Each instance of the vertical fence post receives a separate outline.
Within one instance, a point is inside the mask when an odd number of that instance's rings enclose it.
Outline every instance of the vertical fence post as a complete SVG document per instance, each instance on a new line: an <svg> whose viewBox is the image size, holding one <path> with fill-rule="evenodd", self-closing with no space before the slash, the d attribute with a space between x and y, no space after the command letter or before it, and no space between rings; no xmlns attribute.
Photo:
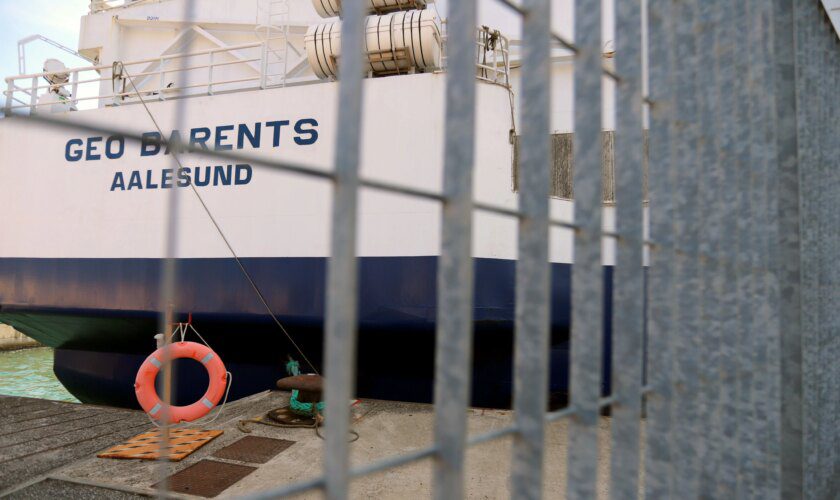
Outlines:
<svg viewBox="0 0 840 500"><path fill-rule="evenodd" d="M643 294L644 288L642 240L643 156L641 14L641 0L617 0L615 45L616 55L616 71L621 78L617 85L615 146L616 190L616 231L618 235L616 260L613 277L612 358L612 394L615 402L612 407L610 491L613 498L633 498L637 496L640 455L640 433L643 344Z"/></svg>
<svg viewBox="0 0 840 500"><path fill-rule="evenodd" d="M673 21L670 0L649 0L648 9L649 78L650 98L653 103L650 112L649 151L649 212L650 236L653 241L650 253L647 302L649 323L647 367L648 379L654 391L647 399L646 451L645 458L645 496L654 499L674 497L673 477L669 472L672 462L677 459L670 440L672 421L671 402L674 392L671 386L673 355L671 349L671 338L675 334L674 307L674 281L673 196L672 180L674 175L671 129L675 103L672 68L674 53Z"/></svg>
<svg viewBox="0 0 840 500"><path fill-rule="evenodd" d="M165 251L161 264L158 296L159 302L158 332L164 333L162 368L163 380L163 408L161 418L164 423L161 430L161 451L157 471L158 481L157 490L158 498L168 498L170 487L168 474L170 462L168 458L171 441L169 414L172 403L172 393L176 376L174 372L170 350L170 344L172 340L171 331L179 305L177 274L178 270L179 242L180 202L181 190L171 189L166 196ZM171 126L171 130L183 130L186 120L186 100L182 99L175 103ZM183 5L182 18L189 24L194 18L196 0L186 0ZM178 139L175 143L170 145L180 169L183 145ZM186 86L186 72L181 72L178 77L178 87ZM185 52L189 51L192 42L188 42ZM157 126L155 119L150 114L149 119ZM185 66L185 61L181 59L181 66Z"/></svg>
<svg viewBox="0 0 840 500"><path fill-rule="evenodd" d="M750 174L750 205L751 221L749 229L751 233L753 294L754 309L750 327L750 348L754 358L753 371L751 431L755 445L753 487L755 494L762 498L775 496L778 462L774 449L777 439L777 407L772 403L775 366L771 359L771 342L777 341L778 322L775 274L772 270L771 232L774 225L769 216L771 201L768 195L768 169L773 157L774 143L768 95L772 88L772 77L767 72L769 55L765 47L773 40L768 38L772 33L765 30L768 21L767 12L773 5L767 2L754 0L747 3L748 21L746 26L749 54L745 85L748 95L749 163L747 168Z"/></svg>
<svg viewBox="0 0 840 500"><path fill-rule="evenodd" d="M514 400L515 420L518 431L514 438L512 467L511 498L536 499L541 497L544 449L545 415L547 408L548 376L550 275L549 253L549 189L551 176L550 145L550 85L551 81L550 44L550 2L546 0L525 0L523 26L524 39L522 85L522 149L519 176L519 202L520 208L518 256L516 278Z"/></svg>
<svg viewBox="0 0 840 500"><path fill-rule="evenodd" d="M359 181L358 173L362 124L364 11L362 1L344 2L342 29L342 55L340 63L339 102L335 160L335 180L333 204L331 253L327 273L324 369L326 381L325 395L327 428L324 452L324 469L326 477L326 497L330 500L347 498L349 486L349 452L348 443L350 410L348 402L354 393L356 371L358 270L356 255L357 203Z"/></svg>
<svg viewBox="0 0 840 500"><path fill-rule="evenodd" d="M701 340L694 355L698 359L699 391L696 395L701 419L694 425L701 426L705 443L698 465L699 469L698 494L704 498L713 497L719 484L718 468L722 446L722 424L718 407L720 392L720 349L723 336L721 310L723 287L721 276L722 225L725 208L722 198L722 166L718 156L720 141L718 134L720 115L717 111L717 82L719 50L717 36L721 21L716 18L718 0L697 2L695 27L698 70L695 77L696 88L701 90L692 97L698 101L696 159L698 194L697 198L699 240L697 249L700 274L699 315Z"/></svg>
<svg viewBox="0 0 840 500"><path fill-rule="evenodd" d="M673 377L674 396L672 409L676 410L673 421L672 435L677 456L674 465L676 495L682 497L696 497L698 462L703 446L703 434L699 430L700 423L698 394L699 362L698 356L701 333L699 311L700 278L698 260L698 176L699 162L695 161L697 138L697 97L700 91L695 84L696 72L701 70L697 61L697 50L695 38L696 20L696 1L673 3L672 19L675 26L674 88L680 92L675 97L675 118L671 135L675 157L673 229L676 248L675 267L676 328L673 332L673 343L676 362Z"/></svg>
<svg viewBox="0 0 840 500"><path fill-rule="evenodd" d="M784 469L802 467L802 492L804 497L818 498L815 493L819 490L820 440L819 418L817 412L819 396L816 388L819 377L817 360L819 349L819 334L823 327L819 311L822 281L820 274L821 245L820 218L820 205L823 201L821 188L825 181L819 173L819 141L816 131L820 125L816 123L819 115L819 104L814 97L819 92L819 72L821 65L818 59L819 7L815 2L793 2L793 16L795 39L796 103L798 162L798 177L802 194L799 199L800 243L800 336L801 376L802 382L800 407L790 409L800 413L802 419L801 428L802 457L800 464L787 463ZM796 403L795 399L788 399L789 403Z"/></svg>
<svg viewBox="0 0 840 500"><path fill-rule="evenodd" d="M435 440L436 446L434 494L438 500L460 498L464 496L464 465L467 427L466 414L471 388L472 313L473 295L472 218L476 82L475 70L476 0L460 0L450 4L448 50L449 65L446 84L446 135L444 165L444 194L441 255L438 266L438 287L435 394Z"/></svg>
<svg viewBox="0 0 840 500"><path fill-rule="evenodd" d="M735 499L753 496L754 459L756 445L751 431L754 421L752 417L753 353L750 340L753 335L752 324L755 310L753 296L755 292L752 276L752 251L753 241L751 233L750 204L750 165L748 108L749 102L747 87L743 83L748 70L750 47L744 27L747 22L747 9L741 0L729 0L726 5L726 16L728 27L731 31L734 54L732 68L733 79L728 84L732 90L735 116L732 131L732 168L735 172L736 199L735 238L734 280L738 299L736 303L737 333L734 337L736 362L734 376L735 389L736 437L732 444L736 449L735 480Z"/></svg>
<svg viewBox="0 0 840 500"><path fill-rule="evenodd" d="M715 101L711 111L714 116L711 120L712 132L717 149L712 160L714 181L710 187L716 195L707 197L714 206L708 208L712 215L710 220L715 241L713 250L719 258L713 259L713 284L712 305L717 309L715 321L718 330L713 347L717 352L707 372L711 384L717 385L715 405L709 409L714 423L714 454L706 457L703 493L709 496L724 498L735 498L737 481L737 429L738 423L736 409L737 387L735 375L738 361L737 348L741 328L737 306L739 300L736 277L740 267L737 263L736 241L738 212L738 197L735 147L737 122L742 104L730 90L740 77L735 70L735 30L740 29L739 24L733 20L734 10L729 7L729 0L714 1L711 21L714 37L712 49L715 55L713 80Z"/></svg>
<svg viewBox="0 0 840 500"><path fill-rule="evenodd" d="M569 424L568 469L567 488L569 499L590 499L596 496L598 457L598 405L601 389L604 284L604 271L601 254L602 210L603 204L601 166L602 136L601 112L602 106L601 0L578 0L575 4L575 44L579 48L574 69L574 162L575 222L578 227L574 239L574 264L572 268L572 283L570 401L576 411Z"/></svg>

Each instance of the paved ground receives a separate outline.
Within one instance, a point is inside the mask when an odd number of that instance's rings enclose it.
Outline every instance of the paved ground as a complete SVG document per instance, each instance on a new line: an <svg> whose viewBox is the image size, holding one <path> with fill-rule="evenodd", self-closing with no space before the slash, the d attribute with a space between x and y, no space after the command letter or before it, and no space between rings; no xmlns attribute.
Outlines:
<svg viewBox="0 0 840 500"><path fill-rule="evenodd" d="M140 412L70 403L4 396L0 396L0 498L12 488L36 479L47 473L78 459L85 458L113 442L129 437L149 425L148 418Z"/></svg>
<svg viewBox="0 0 840 500"><path fill-rule="evenodd" d="M0 427L0 495L12 493L11 498L50 498L57 492L80 498L136 498L155 494L151 486L167 475L180 471L203 459L256 467L255 471L224 491L219 497L235 497L314 477L321 473L323 443L311 429L286 429L255 425L251 435L296 441L292 446L261 466L212 457L212 453L246 436L235 427L239 419L254 417L286 403L286 394L273 392L259 394L229 405L218 420L206 428L223 429L224 434L180 463L164 464L134 460L98 459L95 452L150 428L149 420L139 412L12 398L0 398L0 414L8 418ZM353 465L362 465L396 454L406 453L427 446L433 438L433 408L428 405L365 400L356 407L353 427L361 438L351 445ZM475 446L469 450L466 463L467 493L469 498L483 499L510 498L509 475L511 437ZM357 479L352 486L352 498L410 499L430 497L432 468L431 459ZM565 489L566 423L562 421L549 426L545 476L545 498L563 498ZM476 435L510 424L512 414L509 410L469 410L469 432ZM600 498L607 498L608 460L603 458L599 470ZM601 419L603 437L608 438L609 419ZM607 439L602 439L602 457L608 457ZM297 498L322 498L319 492L301 495ZM12 426L23 422L29 422L24 430Z"/></svg>

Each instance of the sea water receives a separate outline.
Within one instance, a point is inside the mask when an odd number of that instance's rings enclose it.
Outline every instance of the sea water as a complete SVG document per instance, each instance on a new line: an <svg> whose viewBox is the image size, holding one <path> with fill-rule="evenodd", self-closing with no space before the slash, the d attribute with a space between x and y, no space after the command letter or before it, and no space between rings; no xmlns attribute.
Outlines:
<svg viewBox="0 0 840 500"><path fill-rule="evenodd" d="M75 398L63 387L54 374L53 369L53 349L46 347L0 352L0 394L61 401L78 402Z"/></svg>

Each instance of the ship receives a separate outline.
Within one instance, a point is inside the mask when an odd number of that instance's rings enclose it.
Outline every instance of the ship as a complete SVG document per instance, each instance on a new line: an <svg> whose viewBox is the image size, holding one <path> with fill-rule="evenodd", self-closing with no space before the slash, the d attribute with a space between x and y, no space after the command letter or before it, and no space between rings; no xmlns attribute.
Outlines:
<svg viewBox="0 0 840 500"><path fill-rule="evenodd" d="M55 349L54 374L81 402L136 407L133 383L139 366L156 345L160 313L162 268L166 254L167 201L172 190L180 190L176 235L175 321L189 323L219 355L232 375L231 400L271 388L293 359L306 371L322 370L326 270L329 258L331 186L327 180L270 167L277 162L304 166L313 171L330 171L336 153L341 14L339 0L195 0L95 0L81 20L78 47L70 51L90 62L73 68L56 59L46 61L42 71L6 77L4 119L0 119L0 195L6 208L0 250L0 321ZM441 207L435 202L362 187L359 212L358 396L430 402L433 392L437 266L440 253ZM362 178L433 192L442 190L446 70L446 19L431 0L366 0L366 77L360 166ZM474 217L474 344L472 405L505 408L511 402L517 220L477 210ZM517 208L519 40L483 23L476 30L477 103L474 194L476 202L508 209ZM559 44L552 48L552 118L554 159L551 206L552 218L572 221L572 53ZM566 227L551 229L551 392L559 401L567 391L573 233ZM175 402L196 400L206 386L200 366L179 365ZM604 241L605 332L604 370L608 370L613 243ZM605 187L604 225L613 227L612 195ZM610 144L611 101L604 110L605 147Z"/></svg>

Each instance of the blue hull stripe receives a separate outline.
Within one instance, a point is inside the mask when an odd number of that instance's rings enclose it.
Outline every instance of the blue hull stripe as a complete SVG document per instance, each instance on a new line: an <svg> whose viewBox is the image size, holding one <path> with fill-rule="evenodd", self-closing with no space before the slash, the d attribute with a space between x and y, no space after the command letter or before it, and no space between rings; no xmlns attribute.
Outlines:
<svg viewBox="0 0 840 500"><path fill-rule="evenodd" d="M4 311L57 313L120 317L124 314L155 314L159 304L157 298L162 261L155 259L44 259L4 258L0 261L0 308ZM432 325L435 319L437 257L360 257L359 320L364 325L381 326ZM238 316L265 315L265 311L233 259L181 259L178 266L178 302L181 313L209 314L234 319ZM242 261L277 315L294 321L320 323L323 317L326 258L246 258ZM515 261L495 259L475 259L475 319L476 323L513 321ZM569 328L570 264L553 264L552 269L552 328Z"/></svg>

